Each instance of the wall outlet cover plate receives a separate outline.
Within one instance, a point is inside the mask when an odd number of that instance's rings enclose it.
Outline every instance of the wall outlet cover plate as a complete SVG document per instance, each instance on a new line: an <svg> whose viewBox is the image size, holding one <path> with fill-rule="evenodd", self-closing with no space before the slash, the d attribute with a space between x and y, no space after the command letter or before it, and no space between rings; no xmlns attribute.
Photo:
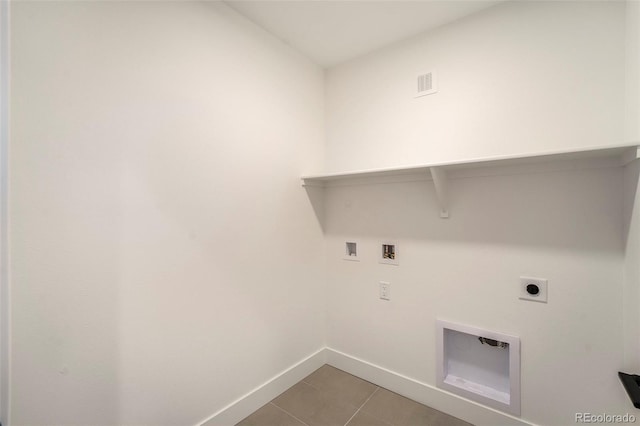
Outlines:
<svg viewBox="0 0 640 426"><path fill-rule="evenodd" d="M521 275L519 286L519 299L523 300L534 301L543 303L547 303L548 299L548 280L543 278L527 277Z"/></svg>
<svg viewBox="0 0 640 426"><path fill-rule="evenodd" d="M380 281L379 284L379 298L383 300L390 301L390 282Z"/></svg>

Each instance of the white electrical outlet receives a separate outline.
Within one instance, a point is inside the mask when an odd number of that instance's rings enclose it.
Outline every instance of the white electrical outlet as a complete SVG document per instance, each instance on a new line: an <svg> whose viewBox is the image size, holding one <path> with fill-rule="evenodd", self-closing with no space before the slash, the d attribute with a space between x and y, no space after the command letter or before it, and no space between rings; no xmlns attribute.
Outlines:
<svg viewBox="0 0 640 426"><path fill-rule="evenodd" d="M525 277L520 277L520 282L519 299L547 303L548 295L547 286L548 280L543 278Z"/></svg>
<svg viewBox="0 0 640 426"><path fill-rule="evenodd" d="M380 296L379 294L380 299L385 300L390 300L390 283L388 282L380 281L379 284L379 290Z"/></svg>

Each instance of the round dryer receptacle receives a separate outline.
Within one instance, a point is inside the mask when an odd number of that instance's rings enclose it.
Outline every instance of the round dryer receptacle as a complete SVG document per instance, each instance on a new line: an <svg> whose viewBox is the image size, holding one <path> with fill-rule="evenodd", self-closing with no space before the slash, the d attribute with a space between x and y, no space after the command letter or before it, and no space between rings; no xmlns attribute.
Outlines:
<svg viewBox="0 0 640 426"><path fill-rule="evenodd" d="M539 294L540 293L540 289L538 285L534 284L528 284L526 287L526 289L527 293L534 296Z"/></svg>

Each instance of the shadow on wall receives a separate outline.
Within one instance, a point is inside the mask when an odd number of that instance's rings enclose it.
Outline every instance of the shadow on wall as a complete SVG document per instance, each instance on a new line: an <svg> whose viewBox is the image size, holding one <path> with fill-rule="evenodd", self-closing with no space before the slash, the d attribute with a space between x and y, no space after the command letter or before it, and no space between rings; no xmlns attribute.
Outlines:
<svg viewBox="0 0 640 426"><path fill-rule="evenodd" d="M632 232L632 221L634 217L634 208L638 194L638 185L640 177L640 160L636 160L628 165L625 170L624 181L624 193L623 226L623 235L625 246L630 236L629 233ZM640 212L635 212L636 216L640 215Z"/></svg>
<svg viewBox="0 0 640 426"><path fill-rule="evenodd" d="M325 189L321 187L305 186L304 188L306 192L314 212L317 220L321 227L322 231L326 231L325 226Z"/></svg>
<svg viewBox="0 0 640 426"><path fill-rule="evenodd" d="M479 177L451 180L449 184L450 219L439 219L438 206L432 182L426 181L333 187L325 189L325 232L329 234L475 242L479 243L546 247L550 248L618 252L623 250L622 226L623 212L622 169L613 168L502 176Z"/></svg>

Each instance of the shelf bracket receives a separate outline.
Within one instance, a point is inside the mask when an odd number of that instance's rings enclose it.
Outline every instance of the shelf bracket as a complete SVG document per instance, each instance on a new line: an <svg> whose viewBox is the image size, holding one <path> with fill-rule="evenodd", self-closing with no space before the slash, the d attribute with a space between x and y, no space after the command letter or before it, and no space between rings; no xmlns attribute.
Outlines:
<svg viewBox="0 0 640 426"><path fill-rule="evenodd" d="M445 170L441 167L430 167L431 176L433 180L440 209L440 218L449 218L449 214L447 196L446 183L447 179Z"/></svg>

